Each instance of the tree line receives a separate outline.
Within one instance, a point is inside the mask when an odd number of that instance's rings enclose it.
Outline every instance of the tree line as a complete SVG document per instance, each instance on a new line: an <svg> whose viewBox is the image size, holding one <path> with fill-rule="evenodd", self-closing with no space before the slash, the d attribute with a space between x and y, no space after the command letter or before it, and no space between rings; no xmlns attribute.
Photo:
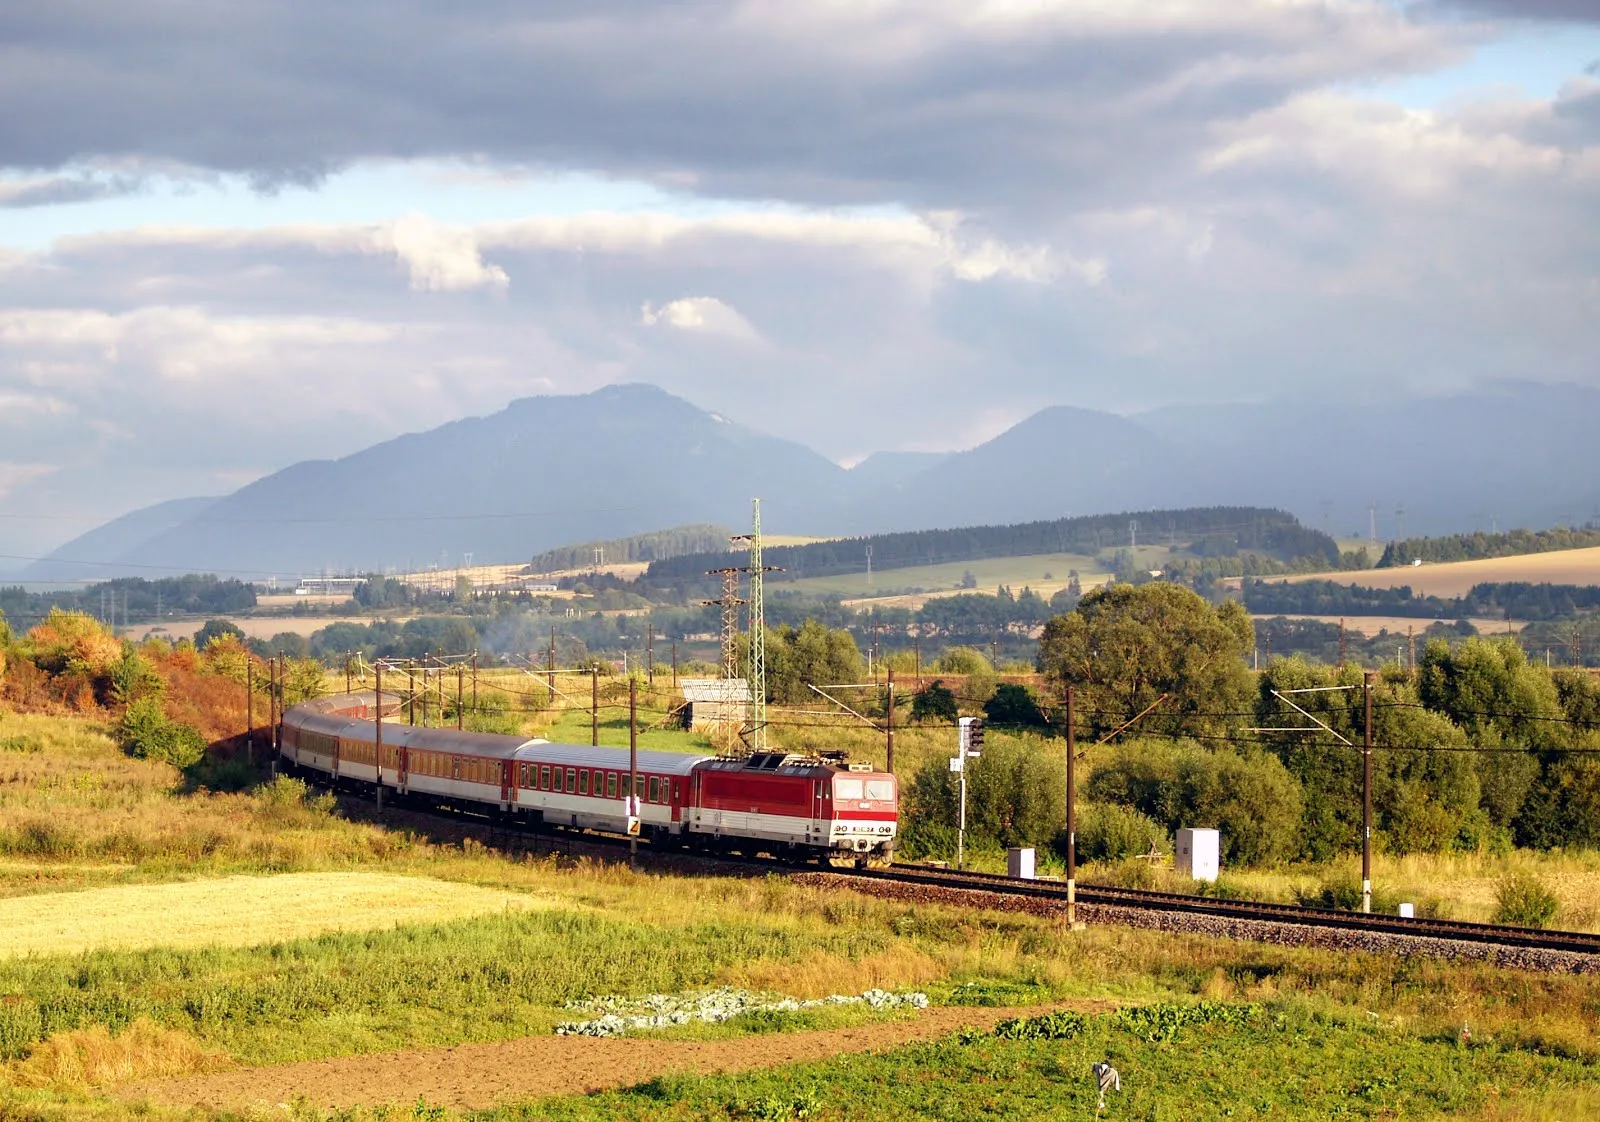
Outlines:
<svg viewBox="0 0 1600 1122"><path fill-rule="evenodd" d="M1410 586L1375 588L1326 580L1279 582L1246 579L1242 588L1244 604L1256 614L1385 615L1441 620L1510 615L1521 621L1570 619L1579 613L1600 609L1600 587L1526 582L1486 582L1473 586L1465 596L1450 598L1416 594Z"/></svg>
<svg viewBox="0 0 1600 1122"><path fill-rule="evenodd" d="M1388 543L1378 562L1378 568L1405 566L1416 560L1435 563L1474 560L1600 546L1600 527L1590 525L1578 528L1560 527L1539 531L1517 529L1502 533L1474 533L1410 539Z"/></svg>

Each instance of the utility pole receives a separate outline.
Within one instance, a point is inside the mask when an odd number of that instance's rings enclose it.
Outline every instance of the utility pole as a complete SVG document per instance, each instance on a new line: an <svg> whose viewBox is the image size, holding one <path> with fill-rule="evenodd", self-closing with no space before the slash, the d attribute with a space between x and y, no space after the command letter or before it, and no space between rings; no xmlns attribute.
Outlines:
<svg viewBox="0 0 1600 1122"><path fill-rule="evenodd" d="M279 704L279 695L277 686L278 668L278 661L272 658L269 662L269 690L271 726L269 740L276 756L278 748Z"/></svg>
<svg viewBox="0 0 1600 1122"><path fill-rule="evenodd" d="M654 631L653 623L647 623L647 648L646 652L647 674L647 684L653 687L654 671L653 649Z"/></svg>
<svg viewBox="0 0 1600 1122"><path fill-rule="evenodd" d="M1416 655L1415 644L1414 625L1408 624L1408 637L1409 653L1408 657L1409 672L1411 676L1415 677L1416 667Z"/></svg>
<svg viewBox="0 0 1600 1122"><path fill-rule="evenodd" d="M246 688L247 700L247 712L246 753L247 763L253 763L253 659L247 654L246 658L247 678Z"/></svg>
<svg viewBox="0 0 1600 1122"><path fill-rule="evenodd" d="M1074 691L1070 683L1065 690L1066 792L1066 815L1067 847L1065 877L1067 888L1067 917L1069 930L1076 930L1076 825L1075 802L1075 734Z"/></svg>
<svg viewBox="0 0 1600 1122"><path fill-rule="evenodd" d="M676 638L671 643L672 659L672 683L674 691L679 688L678 655Z"/></svg>
<svg viewBox="0 0 1600 1122"><path fill-rule="evenodd" d="M348 650L345 661L346 691L347 696L352 692L352 654Z"/></svg>
<svg viewBox="0 0 1600 1122"><path fill-rule="evenodd" d="M381 661L375 665L375 694L374 711L376 780L376 812L381 816L384 808L384 788L382 772L383 758L382 694L381 688Z"/></svg>
<svg viewBox="0 0 1600 1122"><path fill-rule="evenodd" d="M464 686L465 668L458 663L457 670L458 684L457 695L457 727L459 731L464 728Z"/></svg>
<svg viewBox="0 0 1600 1122"><path fill-rule="evenodd" d="M422 673L421 724L425 730L428 726L428 711L429 695L431 688L429 684L431 661L431 656L424 655Z"/></svg>
<svg viewBox="0 0 1600 1122"><path fill-rule="evenodd" d="M416 694L414 666L414 662L408 660L406 665L407 683L407 711L408 725L414 727L416 723Z"/></svg>
<svg viewBox="0 0 1600 1122"><path fill-rule="evenodd" d="M598 701L598 665L591 666L591 728L592 746L598 746L599 742Z"/></svg>
<svg viewBox="0 0 1600 1122"><path fill-rule="evenodd" d="M1341 667L1346 661L1346 628L1345 619L1341 618L1339 626L1338 643L1338 663Z"/></svg>
<svg viewBox="0 0 1600 1122"><path fill-rule="evenodd" d="M1363 743L1363 826L1362 849L1362 913L1370 913L1372 892L1371 866L1372 816L1372 762L1373 740L1372 715L1372 672L1365 671L1363 685L1364 728Z"/></svg>
<svg viewBox="0 0 1600 1122"><path fill-rule="evenodd" d="M886 738L886 770L892 774L894 770L894 671L891 665L887 671L886 714L885 730Z"/></svg>
<svg viewBox="0 0 1600 1122"><path fill-rule="evenodd" d="M472 653L472 709L476 715L478 711L478 653L476 649Z"/></svg>
<svg viewBox="0 0 1600 1122"><path fill-rule="evenodd" d="M630 677L629 684L629 730L630 764L630 786L627 806L628 806L630 845L630 861L636 864L637 852L637 836L641 827L638 821L640 808L638 798L639 784L638 771L637 722L637 680Z"/></svg>
<svg viewBox="0 0 1600 1122"><path fill-rule="evenodd" d="M556 628L552 624L550 643L547 654L547 662L549 697L549 704L553 709L555 700L556 636Z"/></svg>

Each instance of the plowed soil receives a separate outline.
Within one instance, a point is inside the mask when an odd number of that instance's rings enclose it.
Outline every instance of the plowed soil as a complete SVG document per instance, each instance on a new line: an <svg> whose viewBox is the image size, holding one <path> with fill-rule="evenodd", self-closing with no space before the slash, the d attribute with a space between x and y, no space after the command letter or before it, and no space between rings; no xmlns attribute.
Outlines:
<svg viewBox="0 0 1600 1122"><path fill-rule="evenodd" d="M301 1097L321 1107L414 1103L419 1096L431 1104L470 1109L543 1096L584 1093L634 1085L673 1072L701 1073L730 1072L817 1060L840 1054L889 1048L911 1041L939 1037L967 1026L989 1027L1003 1018L1047 1011L1043 1009L933 1008L908 1019L841 1029L753 1036L715 1042L540 1036L505 1042L314 1061L157 1081L123 1087L117 1094L127 1100L218 1109L277 1105ZM1113 1007L1106 1001L1084 1001L1049 1007L1094 1012Z"/></svg>

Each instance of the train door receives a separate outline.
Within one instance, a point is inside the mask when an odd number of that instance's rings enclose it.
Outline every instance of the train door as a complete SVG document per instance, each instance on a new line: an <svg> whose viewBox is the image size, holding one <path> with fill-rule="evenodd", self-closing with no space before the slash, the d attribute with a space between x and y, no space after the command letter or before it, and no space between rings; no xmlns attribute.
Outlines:
<svg viewBox="0 0 1600 1122"><path fill-rule="evenodd" d="M500 765L501 790L500 797L502 810L508 808L511 801L513 772L514 764L509 760L501 760Z"/></svg>

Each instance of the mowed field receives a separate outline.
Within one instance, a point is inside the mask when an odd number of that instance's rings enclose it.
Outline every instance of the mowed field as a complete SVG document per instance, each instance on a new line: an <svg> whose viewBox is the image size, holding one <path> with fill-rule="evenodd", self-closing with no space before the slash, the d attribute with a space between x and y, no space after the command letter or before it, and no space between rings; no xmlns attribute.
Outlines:
<svg viewBox="0 0 1600 1122"><path fill-rule="evenodd" d="M1360 571L1307 574L1271 579L1295 582L1309 580L1330 580L1340 584L1382 589L1409 586L1417 594L1444 597L1462 597L1477 583L1522 582L1578 585L1600 585L1600 547L1490 559Z"/></svg>
<svg viewBox="0 0 1600 1122"><path fill-rule="evenodd" d="M991 594L1003 583L1018 594L1025 585L1047 599L1067 585L1069 571L1077 570L1082 588L1089 589L1105 582L1110 575L1099 560L1087 555L1058 553L934 564L874 571L870 583L864 572L786 581L772 580L768 587L774 591L793 591L816 595L833 594L860 601L895 601L913 587L924 590L923 599L930 593L958 594L963 591ZM962 589L962 581L969 571L977 581L974 588ZM1151 550L1154 555L1165 558L1166 550Z"/></svg>
<svg viewBox="0 0 1600 1122"><path fill-rule="evenodd" d="M179 883L131 885L0 899L0 958L45 954L67 954L94 950L257 945L338 932L371 930L418 922L438 922L535 906L538 897L428 878L353 871L325 871L262 877L239 875Z"/></svg>

